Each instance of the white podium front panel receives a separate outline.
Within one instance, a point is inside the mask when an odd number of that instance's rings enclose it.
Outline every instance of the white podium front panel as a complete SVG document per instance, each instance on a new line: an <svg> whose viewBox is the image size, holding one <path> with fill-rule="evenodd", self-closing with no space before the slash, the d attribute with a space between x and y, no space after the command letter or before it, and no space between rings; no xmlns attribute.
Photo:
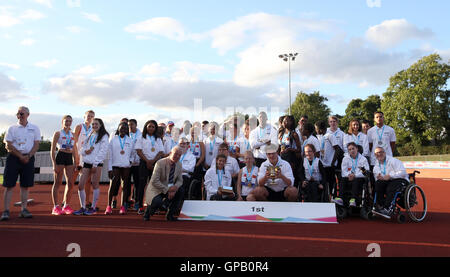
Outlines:
<svg viewBox="0 0 450 277"><path fill-rule="evenodd" d="M181 220L214 221L234 221L257 222L299 223L337 223L335 207L335 203L311 203L289 202L260 202L238 201L211 201L185 200L179 218Z"/></svg>

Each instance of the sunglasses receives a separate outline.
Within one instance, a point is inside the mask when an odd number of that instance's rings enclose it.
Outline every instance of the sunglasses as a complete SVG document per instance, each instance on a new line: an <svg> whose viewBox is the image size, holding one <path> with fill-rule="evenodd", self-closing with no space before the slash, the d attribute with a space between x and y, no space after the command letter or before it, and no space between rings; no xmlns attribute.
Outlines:
<svg viewBox="0 0 450 277"><path fill-rule="evenodd" d="M20 116L22 116L26 114L22 112L19 112L15 115Z"/></svg>

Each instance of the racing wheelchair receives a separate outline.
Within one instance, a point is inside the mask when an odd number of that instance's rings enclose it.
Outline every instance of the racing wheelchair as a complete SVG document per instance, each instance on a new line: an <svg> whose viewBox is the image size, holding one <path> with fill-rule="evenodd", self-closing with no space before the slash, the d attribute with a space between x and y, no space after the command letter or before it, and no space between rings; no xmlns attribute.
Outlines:
<svg viewBox="0 0 450 277"><path fill-rule="evenodd" d="M372 208L373 206L373 185L371 184L370 177L371 172L367 170L363 167L359 167L364 176L364 181L362 189L360 196L356 200L356 205L352 207L348 204L351 197L351 189L343 187L343 194L339 196L343 201L343 205L336 204L336 214L339 221L349 216L358 215L362 218L369 220L373 218ZM343 185L342 178L338 182L339 185ZM337 184L333 189L335 192Z"/></svg>
<svg viewBox="0 0 450 277"><path fill-rule="evenodd" d="M397 217L397 221L400 223L405 223L408 218L415 222L420 222L424 220L426 216L427 212L427 203L426 199L425 194L422 188L416 184L415 174L420 174L420 171L415 171L409 175L409 183L405 181L402 185L401 189L396 192L393 200L388 210L389 213L388 218ZM386 216L377 212L376 207L376 199L377 195L375 194L374 204L372 208L372 212L377 215L384 217Z"/></svg>

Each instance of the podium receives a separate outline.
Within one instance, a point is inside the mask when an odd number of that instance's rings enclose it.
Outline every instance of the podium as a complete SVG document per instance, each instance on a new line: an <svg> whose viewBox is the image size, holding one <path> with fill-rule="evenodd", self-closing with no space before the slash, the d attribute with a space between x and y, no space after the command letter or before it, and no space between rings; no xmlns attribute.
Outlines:
<svg viewBox="0 0 450 277"><path fill-rule="evenodd" d="M334 203L311 203L289 202L261 202L239 201L215 201L185 200L180 213L179 220L203 221L225 221L248 222L288 223L326 223L337 224L336 211Z"/></svg>

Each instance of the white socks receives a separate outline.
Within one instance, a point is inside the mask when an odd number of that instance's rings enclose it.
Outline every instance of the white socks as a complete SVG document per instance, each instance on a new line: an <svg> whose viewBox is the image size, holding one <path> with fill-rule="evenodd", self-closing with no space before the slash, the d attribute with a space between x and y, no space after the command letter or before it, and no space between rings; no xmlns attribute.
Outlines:
<svg viewBox="0 0 450 277"><path fill-rule="evenodd" d="M94 189L93 192L93 199L92 208L94 208L95 210L97 202L99 198L100 193L100 189L98 188L96 189Z"/></svg>
<svg viewBox="0 0 450 277"><path fill-rule="evenodd" d="M81 207L85 209L86 207L86 194L84 188L83 190L79 190L78 192L80 200L80 203Z"/></svg>

